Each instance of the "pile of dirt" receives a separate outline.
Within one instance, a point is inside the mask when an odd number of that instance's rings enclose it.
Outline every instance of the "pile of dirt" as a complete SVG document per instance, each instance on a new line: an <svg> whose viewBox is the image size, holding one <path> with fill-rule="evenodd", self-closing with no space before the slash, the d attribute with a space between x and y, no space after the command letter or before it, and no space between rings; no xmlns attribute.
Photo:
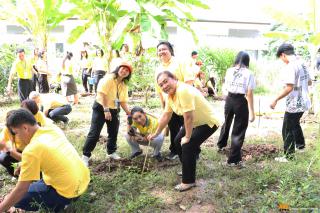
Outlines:
<svg viewBox="0 0 320 213"><path fill-rule="evenodd" d="M138 158L133 160L128 159L114 160L110 159L98 162L92 162L92 171L94 174L98 174L112 172L118 169L123 169L123 168L139 173L146 172L159 169L163 169L175 166L179 164L179 161L173 161L165 160L165 159L161 162L156 161L156 160L149 157L148 157L144 167L144 162L145 158L146 157L142 156Z"/></svg>

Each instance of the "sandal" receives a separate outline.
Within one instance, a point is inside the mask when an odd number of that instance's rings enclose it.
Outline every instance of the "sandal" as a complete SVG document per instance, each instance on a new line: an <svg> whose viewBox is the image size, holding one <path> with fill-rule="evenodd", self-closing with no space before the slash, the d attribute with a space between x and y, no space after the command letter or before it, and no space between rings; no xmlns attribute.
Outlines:
<svg viewBox="0 0 320 213"><path fill-rule="evenodd" d="M181 184L176 185L174 189L180 192L186 191L192 189L190 188L196 187L196 184L194 183L189 184L185 184L181 183Z"/></svg>

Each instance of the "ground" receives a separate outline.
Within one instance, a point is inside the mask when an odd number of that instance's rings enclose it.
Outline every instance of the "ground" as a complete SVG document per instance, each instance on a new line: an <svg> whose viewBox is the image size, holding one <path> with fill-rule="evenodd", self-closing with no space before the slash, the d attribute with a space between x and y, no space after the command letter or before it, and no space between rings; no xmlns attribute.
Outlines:
<svg viewBox="0 0 320 213"><path fill-rule="evenodd" d="M197 187L189 191L181 193L174 191L174 186L180 182L180 178L176 173L181 170L180 161L164 161L160 163L150 158L151 149L143 148L144 155L131 161L126 159L117 162L106 159L105 144L106 128L102 132L102 136L94 152L90 163L91 181L88 191L64 212L277 212L279 204L288 205L290 209L299 208L320 208L320 171L319 154L320 148L318 144L319 122L311 115L305 115L302 120L302 125L305 133L307 148L304 153L297 153L294 161L284 164L275 162L272 158L282 155L282 144L281 133L283 101L279 105L276 112L269 110L268 106L271 101L270 97L255 97L255 111L262 116L257 116L255 122L249 124L243 151L243 157L246 167L241 169L224 167L222 164L226 159L227 150L221 154L216 151L216 144L220 129L202 145L202 151L197 166ZM81 104L73 108L68 126L64 131L71 142L80 153L90 125L91 113L91 106L94 99L92 96L81 97ZM130 150L123 136L125 132L125 117L122 111L118 146L120 155L126 158L130 155ZM142 104L142 99L136 97L131 99L129 105L143 105L149 113L156 115L161 113L157 98L150 98L148 105ZM16 182L0 168L0 196L4 196ZM18 107L17 101L8 103L1 102L0 122L3 126L6 111ZM223 101L214 101L210 100L219 118L223 122ZM162 151L163 155L168 154L168 136Z"/></svg>

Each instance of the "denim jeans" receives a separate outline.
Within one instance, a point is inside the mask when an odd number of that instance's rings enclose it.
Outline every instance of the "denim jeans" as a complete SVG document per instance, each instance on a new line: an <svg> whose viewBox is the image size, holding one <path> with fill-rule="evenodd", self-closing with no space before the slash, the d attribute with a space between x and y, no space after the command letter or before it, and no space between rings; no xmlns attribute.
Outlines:
<svg viewBox="0 0 320 213"><path fill-rule="evenodd" d="M153 156L157 156L160 152L162 145L163 145L164 137L163 133L160 134L150 142L150 146L154 148ZM135 141L131 140L129 135L126 135L125 137L131 148L131 154L133 154L139 151L140 151L139 143L141 146L142 145L148 145L148 143L146 144L142 144Z"/></svg>
<svg viewBox="0 0 320 213"><path fill-rule="evenodd" d="M32 183L29 187L28 191L24 196L14 207L19 208L28 211L39 211L37 210L42 209L47 212L48 210L56 212L58 212L64 209L67 204L68 206L71 202L76 200L78 198L66 198L58 194L54 188L45 184L43 180L39 180L39 181Z"/></svg>
<svg viewBox="0 0 320 213"><path fill-rule="evenodd" d="M54 121L56 122L59 121L67 122L68 120L68 118L64 115L68 115L72 110L72 108L70 104L68 104L51 110L49 110L48 117Z"/></svg>

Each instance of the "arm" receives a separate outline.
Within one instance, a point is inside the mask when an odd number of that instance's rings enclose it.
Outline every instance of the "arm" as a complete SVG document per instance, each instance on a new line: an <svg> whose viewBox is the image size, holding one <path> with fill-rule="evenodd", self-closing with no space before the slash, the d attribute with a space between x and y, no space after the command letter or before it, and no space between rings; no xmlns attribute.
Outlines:
<svg viewBox="0 0 320 213"><path fill-rule="evenodd" d="M255 120L254 106L253 91L250 89L248 89L248 91L246 95L246 98L248 102L249 110L249 121L252 122Z"/></svg>
<svg viewBox="0 0 320 213"><path fill-rule="evenodd" d="M125 111L127 115L130 115L131 114L129 108L127 104L127 102L120 102L120 104L121 108Z"/></svg>
<svg viewBox="0 0 320 213"><path fill-rule="evenodd" d="M102 105L105 111L104 113L105 117L106 120L110 120L111 122L112 118L110 111L106 111L110 108L108 108L107 99L106 95L104 93L98 92L97 96L98 94L102 99Z"/></svg>
<svg viewBox="0 0 320 213"><path fill-rule="evenodd" d="M4 212L21 200L25 194L28 190L31 183L31 181L19 181L15 187L4 199L0 204L0 212Z"/></svg>
<svg viewBox="0 0 320 213"><path fill-rule="evenodd" d="M183 114L184 120L184 124L186 133L184 137L182 139L181 144L184 144L189 142L192 134L193 126L194 115L193 111L188 111Z"/></svg>
<svg viewBox="0 0 320 213"><path fill-rule="evenodd" d="M171 118L172 114L172 112L163 112L163 113L159 119L158 126L158 127L155 133L151 134L149 134L147 138L149 139L147 140L151 140L158 136L166 126L169 122Z"/></svg>
<svg viewBox="0 0 320 213"><path fill-rule="evenodd" d="M165 107L165 100L162 93L160 92L159 91L159 95L162 108L163 110Z"/></svg>
<svg viewBox="0 0 320 213"><path fill-rule="evenodd" d="M18 161L21 161L22 159L22 154L18 152L14 149L9 151L11 157L12 157Z"/></svg>
<svg viewBox="0 0 320 213"><path fill-rule="evenodd" d="M285 88L282 91L278 97L272 102L270 106L272 108L270 109L274 109L277 103L277 101L278 101L287 96L293 89L293 84L287 84Z"/></svg>

